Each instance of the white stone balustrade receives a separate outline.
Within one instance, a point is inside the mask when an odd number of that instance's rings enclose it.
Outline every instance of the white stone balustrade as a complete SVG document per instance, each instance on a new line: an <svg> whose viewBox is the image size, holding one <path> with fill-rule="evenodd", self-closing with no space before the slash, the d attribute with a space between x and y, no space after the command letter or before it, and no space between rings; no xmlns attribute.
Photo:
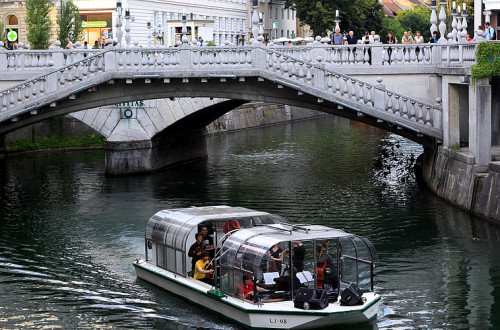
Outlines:
<svg viewBox="0 0 500 330"><path fill-rule="evenodd" d="M215 77L222 80L226 77L239 77L239 81L246 82L245 77L255 77L272 81L278 85L290 87L299 93L311 95L320 102L331 102L354 110L360 115L366 114L414 132L441 139L442 110L440 105L431 104L388 90L381 84L373 85L336 71L335 66L361 65L365 67L374 64L376 57L379 66L432 64L432 52L439 49L427 44L418 45L390 45L392 52L389 57L389 45L365 46L324 46L308 48L287 47L287 53L280 52L281 47L266 47L262 44L251 46L197 47L186 45L174 48L109 48L76 60L79 52L67 53L65 60L68 64L53 68L50 72L40 75L0 92L0 122L8 120L13 121L19 120L19 116L55 102L75 98L76 94L87 91L112 79L162 79L166 82L180 77L184 83L194 79L210 79ZM456 50L463 53L462 64L467 58L476 45L472 44L468 47L456 47L449 45L444 48L451 53ZM450 64L454 57L448 56ZM65 53L55 52L51 56Z"/></svg>

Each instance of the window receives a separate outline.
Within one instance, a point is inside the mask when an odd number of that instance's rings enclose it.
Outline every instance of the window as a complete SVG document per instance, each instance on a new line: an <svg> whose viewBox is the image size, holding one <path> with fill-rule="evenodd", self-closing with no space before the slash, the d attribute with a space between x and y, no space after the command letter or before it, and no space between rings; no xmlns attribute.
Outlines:
<svg viewBox="0 0 500 330"><path fill-rule="evenodd" d="M284 19L284 8L281 8L281 19Z"/></svg>
<svg viewBox="0 0 500 330"><path fill-rule="evenodd" d="M291 31L287 30L287 38L290 38L290 32Z"/></svg>
<svg viewBox="0 0 500 330"><path fill-rule="evenodd" d="M13 15L11 16L10 17L8 21L8 25L18 25L18 20L17 16Z"/></svg>
<svg viewBox="0 0 500 330"><path fill-rule="evenodd" d="M278 7L275 7L275 18L278 18Z"/></svg>
<svg viewBox="0 0 500 330"><path fill-rule="evenodd" d="M281 37L284 37L284 30L281 30Z"/></svg>
<svg viewBox="0 0 500 330"><path fill-rule="evenodd" d="M291 10L287 9L287 18L289 21L290 17L290 11Z"/></svg>
<svg viewBox="0 0 500 330"><path fill-rule="evenodd" d="M296 10L292 9L292 20L296 19L295 18L295 11Z"/></svg>
<svg viewBox="0 0 500 330"><path fill-rule="evenodd" d="M269 17L272 18L272 6L270 6L269 9Z"/></svg>

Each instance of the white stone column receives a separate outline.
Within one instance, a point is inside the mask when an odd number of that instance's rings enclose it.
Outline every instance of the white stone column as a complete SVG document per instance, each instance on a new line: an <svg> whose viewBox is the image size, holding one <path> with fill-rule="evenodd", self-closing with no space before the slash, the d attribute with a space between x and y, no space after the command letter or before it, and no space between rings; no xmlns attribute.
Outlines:
<svg viewBox="0 0 500 330"><path fill-rule="evenodd" d="M491 160L491 125L492 91L491 86L486 79L479 79L475 86L469 85L469 152L475 156L476 165L487 166Z"/></svg>

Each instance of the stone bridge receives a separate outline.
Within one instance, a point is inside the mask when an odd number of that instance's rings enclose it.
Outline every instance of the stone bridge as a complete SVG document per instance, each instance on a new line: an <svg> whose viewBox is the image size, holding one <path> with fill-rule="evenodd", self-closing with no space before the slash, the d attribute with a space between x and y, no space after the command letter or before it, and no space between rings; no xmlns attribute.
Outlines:
<svg viewBox="0 0 500 330"><path fill-rule="evenodd" d="M202 156L204 144L201 132L206 125L231 109L245 102L260 101L298 106L317 110L356 120L404 136L428 147L443 144L451 146L460 142L460 118L447 111L452 108L447 97L443 97L443 104L432 102L448 92L449 84L455 83L468 85L468 67L475 62L475 43L436 45L386 45L326 46L318 42L306 46L286 47L266 47L261 44L242 47L192 47L185 44L175 48L110 48L104 51L11 51L0 52L0 78L7 75L23 81L0 91L0 135L52 117L119 103L153 99L178 98L218 98L222 100L183 114L161 124L153 116L149 116L150 125L155 127L153 139L146 139L131 127L125 127L112 139L108 138L107 167L124 168L117 163L126 163L124 173L155 169L174 162ZM396 91L395 85L408 92L423 81L427 81L427 90L420 99ZM478 152L480 140L472 138L479 133L475 130L467 136L473 143L471 149ZM474 89L477 85L468 94L468 103L479 102ZM389 80L397 81L389 90L383 83ZM165 154L181 154L171 159L165 159ZM132 136L135 143L122 143ZM473 109L469 109L469 117L474 116ZM487 119L481 119L478 125L482 124Z"/></svg>

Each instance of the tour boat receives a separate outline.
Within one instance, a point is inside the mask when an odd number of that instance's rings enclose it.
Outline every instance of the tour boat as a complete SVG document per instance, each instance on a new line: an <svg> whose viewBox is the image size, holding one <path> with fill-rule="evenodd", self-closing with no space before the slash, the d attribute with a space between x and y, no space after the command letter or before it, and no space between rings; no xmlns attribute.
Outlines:
<svg viewBox="0 0 500 330"><path fill-rule="evenodd" d="M138 259L133 263L138 278L145 280L248 328L308 329L321 327L368 322L376 319L381 297L373 291L373 271L378 261L376 250L366 238L320 225L291 224L280 216L239 207L221 206L209 206L162 210L149 218L145 233L145 259ZM192 266L188 251L195 242L195 235L203 228L205 232L204 240L209 235L214 241L213 258L209 263L213 268L213 283L209 284L192 277Z"/></svg>

